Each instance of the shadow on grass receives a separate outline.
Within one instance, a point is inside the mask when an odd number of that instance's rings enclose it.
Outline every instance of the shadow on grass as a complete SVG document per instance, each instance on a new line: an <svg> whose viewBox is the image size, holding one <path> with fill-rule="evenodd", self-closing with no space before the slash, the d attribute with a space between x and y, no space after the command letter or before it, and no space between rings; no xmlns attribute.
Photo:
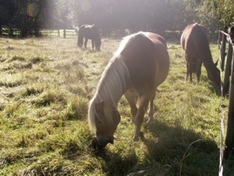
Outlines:
<svg viewBox="0 0 234 176"><path fill-rule="evenodd" d="M223 166L223 171L224 169L223 173L223 176L233 176L234 172L234 150L232 150L229 155L229 156L225 161L224 159Z"/></svg>
<svg viewBox="0 0 234 176"><path fill-rule="evenodd" d="M103 165L103 172L107 174L106 175L127 175L132 168L137 165L137 156L134 150L130 155L128 153L128 156L121 156L121 153L123 152L118 151L118 153L113 153L107 150L108 149L103 149L102 151L98 151L96 154L97 157L101 157L105 162L105 165Z"/></svg>
<svg viewBox="0 0 234 176"><path fill-rule="evenodd" d="M145 155L143 160L139 164L139 159L137 155L134 150L129 154L125 157L121 151L126 149L121 149L117 152L113 153L106 149L103 150L96 153L96 157L101 157L105 163L103 170L108 175L130 175L128 176L137 175L193 175L218 175L219 161L219 150L215 142L211 140L202 138L200 135L189 129L184 129L178 126L176 127L169 126L166 124L156 120L151 124L145 124L142 131L147 131L146 137L142 139L142 141L146 147L147 151L144 151ZM150 137L148 137L148 133L150 133Z"/></svg>
<svg viewBox="0 0 234 176"><path fill-rule="evenodd" d="M162 171L167 175L218 175L219 155L219 150L215 142L209 139L205 139L200 135L196 133L190 129L185 129L179 126L173 127L169 126L164 123L155 120L155 122L146 126L154 137L158 139L157 142L147 139L143 139L143 141L147 147L148 151L148 156L145 157L150 159L151 161L155 161L161 164L162 168L166 165L169 169Z"/></svg>

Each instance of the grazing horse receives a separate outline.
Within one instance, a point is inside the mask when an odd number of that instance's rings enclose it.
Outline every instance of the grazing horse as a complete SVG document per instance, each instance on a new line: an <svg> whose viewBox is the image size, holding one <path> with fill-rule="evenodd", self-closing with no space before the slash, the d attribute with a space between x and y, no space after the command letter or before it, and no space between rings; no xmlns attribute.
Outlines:
<svg viewBox="0 0 234 176"><path fill-rule="evenodd" d="M79 28L78 39L78 46L81 47L83 46L83 38L85 39L84 43L85 49L87 46L88 39L91 39L92 43L92 49L94 49L94 46L96 50L100 51L101 41L100 34L98 29L96 25L92 24L94 25L83 25Z"/></svg>
<svg viewBox="0 0 234 176"><path fill-rule="evenodd" d="M192 81L192 73L196 73L197 78L197 82L200 82L201 68L203 62L205 68L206 68L209 80L210 80L214 83L216 87L216 91L221 88L221 83L220 70L216 67L217 63L215 64L212 59L211 52L209 46L208 40L206 35L205 28L201 25L195 23L190 25L189 25L184 29L182 34L181 37L181 44L185 52L185 56L187 64L187 71L186 79L187 81L189 75L190 77L190 81Z"/></svg>
<svg viewBox="0 0 234 176"><path fill-rule="evenodd" d="M114 138L113 136L120 121L120 115L117 108L118 102L123 94L124 94L131 108L132 121L135 125L135 133L133 139L135 141L139 140L141 134L140 129L143 122L143 118L146 112L149 103L150 103L149 114L149 121L153 120L153 103L155 96L156 88L162 83L163 83L167 76L169 71L169 57L165 40L160 36L156 34L147 32L139 32L125 37L120 44L118 49L103 72L100 80L98 84L96 92L89 105L88 118L90 129L94 132L95 136L93 140L93 146L96 148L103 148L109 143L113 143Z"/></svg>

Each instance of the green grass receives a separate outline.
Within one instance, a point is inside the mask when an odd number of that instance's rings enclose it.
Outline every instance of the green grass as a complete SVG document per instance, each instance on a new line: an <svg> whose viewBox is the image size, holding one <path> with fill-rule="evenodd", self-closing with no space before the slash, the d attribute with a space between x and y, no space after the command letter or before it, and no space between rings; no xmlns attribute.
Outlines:
<svg viewBox="0 0 234 176"><path fill-rule="evenodd" d="M203 67L201 81L198 85L194 83L185 82L185 75L186 71L184 53L179 45L174 43L168 43L168 49L171 61L169 74L167 79L157 90L155 102L155 122L147 124L147 113L142 128L145 139L138 142L132 142L134 127L131 122L129 106L123 97L120 101L119 108L122 118L115 135L116 139L114 145L108 145L104 151L94 151L91 144L92 137L87 122L87 113L89 98L93 95L102 72L118 46L120 40L103 39L102 52L91 51L89 42L89 49L83 50L77 47L75 38L71 39L48 38L15 40L2 38L0 44L0 129L0 175L131 175L196 175L205 175L209 176L218 175L220 134L221 103L228 105L227 99L216 96ZM211 45L213 60L219 60L219 52L216 44ZM230 161L226 163L225 175L231 175L234 169ZM224 107L224 114L227 115L227 107Z"/></svg>

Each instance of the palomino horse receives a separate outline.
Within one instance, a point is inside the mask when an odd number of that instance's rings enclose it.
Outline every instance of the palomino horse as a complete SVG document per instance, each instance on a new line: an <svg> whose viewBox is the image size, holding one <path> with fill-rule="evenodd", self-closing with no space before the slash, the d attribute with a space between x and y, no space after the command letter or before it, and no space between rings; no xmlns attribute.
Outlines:
<svg viewBox="0 0 234 176"><path fill-rule="evenodd" d="M195 23L186 27L183 32L181 36L181 44L185 52L185 56L187 63L187 71L186 79L187 81L189 75L190 77L190 81L192 81L192 73L196 73L197 78L197 82L201 81L200 80L202 62L207 71L208 77L215 85L216 87L216 91L220 90L221 84L220 70L216 67L218 63L213 63L208 41L205 31L204 27L196 23Z"/></svg>
<svg viewBox="0 0 234 176"><path fill-rule="evenodd" d="M97 88L96 92L89 105L88 118L90 129L94 132L95 136L93 143L94 147L104 147L109 143L113 143L114 138L113 136L120 121L120 115L117 109L118 102L123 94L124 94L130 105L131 109L132 120L135 125L135 134L133 138L134 141L138 141L141 133L140 129L143 122L143 118L149 104L150 102L149 116L149 120L153 120L153 102L155 95L156 88L162 83L163 83L167 76L169 71L169 56L168 54L165 39L156 34L147 32L139 32L128 36L123 39L117 51L103 72Z"/></svg>
<svg viewBox="0 0 234 176"><path fill-rule="evenodd" d="M92 43L92 49L94 49L94 46L96 50L100 51L101 41L100 34L98 29L97 26L93 24L94 25L83 25L79 28L78 39L78 46L81 47L83 46L83 37L85 40L84 45L86 49L87 45L88 39L91 39Z"/></svg>

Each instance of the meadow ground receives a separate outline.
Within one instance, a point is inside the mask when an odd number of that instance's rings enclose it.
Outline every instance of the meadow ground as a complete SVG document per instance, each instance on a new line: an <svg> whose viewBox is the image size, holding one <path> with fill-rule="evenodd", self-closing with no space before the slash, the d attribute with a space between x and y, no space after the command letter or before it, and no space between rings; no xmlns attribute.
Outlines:
<svg viewBox="0 0 234 176"><path fill-rule="evenodd" d="M185 82L185 74L186 70L184 57L184 53L178 43L168 43L168 50L171 62L169 75L165 82L158 88L155 101L154 122L150 124L146 124L147 114L142 129L145 139L138 142L131 142L134 130L130 117L130 110L125 99L121 99L118 107L122 118L115 135L116 139L114 145L108 145L104 151L94 151L91 145L92 136L87 123L87 114L89 98L93 95L97 84L103 70L118 46L119 40L106 38L102 40L102 47L101 52L90 51L90 42L86 51L77 47L75 38L70 39L52 38L11 39L1 38L0 43L0 170L0 175L130 175L189 175L204 175L209 176L218 175L219 165L219 157L221 104L225 105L223 111L226 117L228 103L227 99L216 96L203 67L202 71L201 82L197 85L195 81L193 83ZM212 56L215 61L219 59L218 45L211 44ZM231 175L234 171L232 162L226 161L225 175Z"/></svg>

